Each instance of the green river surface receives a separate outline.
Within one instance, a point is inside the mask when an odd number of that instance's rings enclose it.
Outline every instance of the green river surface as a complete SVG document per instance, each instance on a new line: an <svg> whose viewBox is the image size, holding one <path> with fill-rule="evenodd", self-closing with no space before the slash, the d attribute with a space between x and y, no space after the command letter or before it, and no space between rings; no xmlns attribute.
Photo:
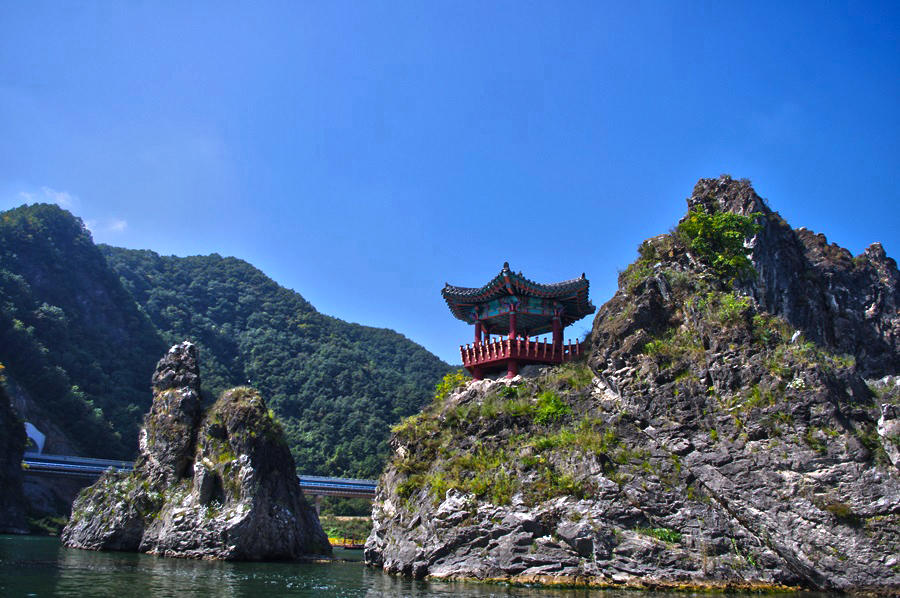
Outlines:
<svg viewBox="0 0 900 598"><path fill-rule="evenodd" d="M172 597L187 598L194 597L275 598L281 596L316 597L477 598L500 597L556 598L683 598L695 594L653 592L547 588L410 580L395 577L364 567L361 551L336 550L335 556L344 560L324 563L247 563L160 558L143 554L87 551L62 547L58 539L53 537L0 535L0 597L106 597L123 598ZM824 594L789 594L794 598L824 597Z"/></svg>

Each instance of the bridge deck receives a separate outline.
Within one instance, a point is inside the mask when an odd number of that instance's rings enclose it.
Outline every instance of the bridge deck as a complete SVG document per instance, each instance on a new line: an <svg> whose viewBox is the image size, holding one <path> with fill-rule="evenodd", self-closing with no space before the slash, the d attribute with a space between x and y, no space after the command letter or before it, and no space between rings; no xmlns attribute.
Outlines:
<svg viewBox="0 0 900 598"><path fill-rule="evenodd" d="M32 453L24 453L23 466L27 473L35 475L63 476L87 479L96 479L105 471L111 468L122 471L131 471L134 462L97 459L60 455L52 455ZM306 494L316 496L326 496L374 498L377 484L375 480L313 476L299 474L300 487Z"/></svg>

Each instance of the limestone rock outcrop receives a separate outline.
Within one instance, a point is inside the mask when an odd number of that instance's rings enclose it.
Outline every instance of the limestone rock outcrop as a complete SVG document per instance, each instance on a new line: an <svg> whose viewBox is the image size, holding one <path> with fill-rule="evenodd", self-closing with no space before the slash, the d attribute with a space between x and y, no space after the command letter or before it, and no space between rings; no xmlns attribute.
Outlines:
<svg viewBox="0 0 900 598"><path fill-rule="evenodd" d="M393 457L380 483L373 509L374 527L365 547L367 564L408 576L647 588L774 589L784 587L896 594L900 589L900 360L897 343L897 265L875 246L856 259L788 226L743 182L724 177L699 182L688 205L748 215L760 220L760 231L748 240L755 274L742 279L722 279L675 234L653 238L640 247L640 259L620 276L619 292L597 312L586 361L550 369L536 378L471 382L398 426L392 438Z"/></svg>
<svg viewBox="0 0 900 598"><path fill-rule="evenodd" d="M154 401L140 434L140 455L131 473L107 473L76 500L70 521L62 533L63 544L72 547L101 550L141 551L165 556L238 560L291 560L313 555L327 555L332 551L313 508L304 499L296 475L294 463L280 428L256 390L241 387L226 392L204 415L201 407L198 358L195 346L187 342L174 346L159 363L153 378Z"/></svg>
<svg viewBox="0 0 900 598"><path fill-rule="evenodd" d="M867 378L877 378L900 371L900 274L896 260L887 256L880 242L872 243L861 255L853 256L848 250L828 241L823 233L815 233L805 228L793 229L757 195L748 181L724 176L717 179L700 179L688 201L688 208L701 207L757 217L762 227L750 242L753 250L751 256L758 275L745 283L746 290L764 311L783 318L810 340L836 353L854 355L860 372Z"/></svg>

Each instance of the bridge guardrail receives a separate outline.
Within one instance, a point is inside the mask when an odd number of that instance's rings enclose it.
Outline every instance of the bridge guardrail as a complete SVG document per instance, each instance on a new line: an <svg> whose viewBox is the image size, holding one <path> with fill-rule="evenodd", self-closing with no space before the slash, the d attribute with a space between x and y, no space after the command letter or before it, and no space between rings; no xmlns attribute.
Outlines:
<svg viewBox="0 0 900 598"><path fill-rule="evenodd" d="M133 468L134 463L129 461L120 461L61 455L56 455L33 453L24 453L23 467L36 473L68 475L82 477L97 477L110 468L127 471ZM314 476L298 474L301 488L311 494L318 491L326 494L339 493L356 496L374 497L377 485L377 480L350 478L335 478L323 476Z"/></svg>

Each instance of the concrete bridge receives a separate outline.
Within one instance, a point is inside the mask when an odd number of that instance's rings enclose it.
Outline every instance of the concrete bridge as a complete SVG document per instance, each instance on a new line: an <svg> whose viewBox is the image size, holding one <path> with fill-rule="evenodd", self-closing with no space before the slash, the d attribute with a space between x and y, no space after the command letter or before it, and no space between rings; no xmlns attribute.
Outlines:
<svg viewBox="0 0 900 598"><path fill-rule="evenodd" d="M105 471L111 468L115 470L130 471L133 467L133 462L97 459L73 456L43 454L26 452L23 458L23 468L27 475L42 476L59 476L83 480L87 483L94 481ZM374 499L377 481L373 480L312 476L298 475L301 488L306 496L313 498L318 513L323 497L328 496Z"/></svg>

